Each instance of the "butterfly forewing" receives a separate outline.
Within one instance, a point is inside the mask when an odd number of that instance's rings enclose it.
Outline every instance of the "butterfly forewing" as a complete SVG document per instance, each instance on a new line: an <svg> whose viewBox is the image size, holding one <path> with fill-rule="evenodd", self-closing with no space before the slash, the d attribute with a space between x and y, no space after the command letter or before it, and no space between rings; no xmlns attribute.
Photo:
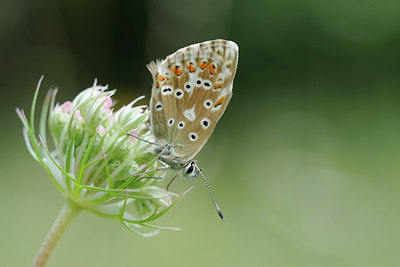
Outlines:
<svg viewBox="0 0 400 267"><path fill-rule="evenodd" d="M209 138L215 126L225 110L232 95L232 87L238 60L238 47L234 42L222 40L215 40L189 46L181 49L169 56L164 61L149 64L149 68L153 76L153 84L151 102L151 124L153 133L158 141L172 146L171 154L183 164L192 159L200 150Z"/></svg>

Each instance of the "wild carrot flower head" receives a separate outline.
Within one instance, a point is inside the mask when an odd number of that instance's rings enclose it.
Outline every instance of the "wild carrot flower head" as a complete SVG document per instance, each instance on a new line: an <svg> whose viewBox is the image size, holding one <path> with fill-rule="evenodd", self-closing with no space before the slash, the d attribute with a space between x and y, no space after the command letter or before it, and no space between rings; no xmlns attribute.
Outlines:
<svg viewBox="0 0 400 267"><path fill-rule="evenodd" d="M143 235L151 235L156 233L161 229L177 229L151 225L149 223L169 211L184 194L179 195L168 191L160 187L160 179L164 176L165 169L150 151L150 144L142 140L152 141L152 134L147 130L148 110L143 106L134 106L140 98L116 111L114 110L112 97L116 91L95 84L91 87L83 91L72 100L59 104L55 104L55 98L57 90L51 90L47 93L41 113L38 133L34 122L36 101L40 85L39 81L32 105L29 121L22 110L16 109L24 127L23 133L28 150L33 157L46 169L53 182L68 202L80 209L89 211L101 216L118 220L131 231ZM140 138L135 138L127 135L130 133ZM50 136L46 134L48 129Z"/></svg>

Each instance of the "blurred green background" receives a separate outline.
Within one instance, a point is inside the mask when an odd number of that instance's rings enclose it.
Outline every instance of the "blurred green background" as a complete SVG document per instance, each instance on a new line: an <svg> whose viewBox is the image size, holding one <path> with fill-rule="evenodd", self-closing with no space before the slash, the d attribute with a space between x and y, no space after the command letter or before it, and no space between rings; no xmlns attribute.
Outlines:
<svg viewBox="0 0 400 267"><path fill-rule="evenodd" d="M49 261L49 266L343 266L400 266L400 179L400 1L392 0L371 1L367 0L270 0L174 1L156 0L146 1L0 0L0 86L3 100L1 105L0 254L1 266L29 266L63 203L62 198L42 168L29 155L23 142L21 125L15 113L16 106L28 112L35 87L40 75L45 74L40 99L49 87L59 86L58 103L72 99L79 91L92 85L94 78L119 90L115 97L123 104L140 95L150 96L151 78L145 66L151 60L164 57L185 45L217 38L233 39L240 47L239 64L231 103L211 138L197 158L206 175L226 217L225 223L219 220L202 180L174 182L173 189L179 192L194 184L195 189L157 224L183 227L181 232L166 231L153 238L145 239L133 235L119 224L82 212L71 224Z"/></svg>

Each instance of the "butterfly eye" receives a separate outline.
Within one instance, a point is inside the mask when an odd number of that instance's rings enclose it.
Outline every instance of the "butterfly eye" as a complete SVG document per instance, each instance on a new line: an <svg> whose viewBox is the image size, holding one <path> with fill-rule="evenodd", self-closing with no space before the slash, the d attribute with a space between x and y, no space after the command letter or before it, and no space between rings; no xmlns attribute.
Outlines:
<svg viewBox="0 0 400 267"><path fill-rule="evenodd" d="M187 169L186 172L188 174L192 173L194 170L194 168L192 164L189 164Z"/></svg>
<svg viewBox="0 0 400 267"><path fill-rule="evenodd" d="M203 87L205 90L209 90L211 88L212 84L210 80L205 80L203 86Z"/></svg>
<svg viewBox="0 0 400 267"><path fill-rule="evenodd" d="M178 128L177 126L178 129L183 129L185 127L185 123L182 121L181 120L178 124Z"/></svg>
<svg viewBox="0 0 400 267"><path fill-rule="evenodd" d="M193 142L198 140L198 134L194 132L191 132L189 135L189 140Z"/></svg>
<svg viewBox="0 0 400 267"><path fill-rule="evenodd" d="M176 89L175 92L175 96L177 99L181 99L184 95L184 93L182 89Z"/></svg>
<svg viewBox="0 0 400 267"><path fill-rule="evenodd" d="M195 178L198 174L198 172L196 170L195 166L196 166L194 161L191 161L191 162L187 164L184 168L185 168L186 177L189 178Z"/></svg>
<svg viewBox="0 0 400 267"><path fill-rule="evenodd" d="M208 128L210 124L210 120L207 118L205 118L201 120L201 125L203 129L207 129Z"/></svg>
<svg viewBox="0 0 400 267"><path fill-rule="evenodd" d="M170 118L168 121L168 126L171 127L174 123L175 122L174 118Z"/></svg>
<svg viewBox="0 0 400 267"><path fill-rule="evenodd" d="M209 99L207 99L206 101L205 99L204 106L206 109L210 109L212 105L213 102Z"/></svg>
<svg viewBox="0 0 400 267"><path fill-rule="evenodd" d="M155 106L155 110L157 111L161 111L163 108L163 106L161 102L159 101L158 101Z"/></svg>

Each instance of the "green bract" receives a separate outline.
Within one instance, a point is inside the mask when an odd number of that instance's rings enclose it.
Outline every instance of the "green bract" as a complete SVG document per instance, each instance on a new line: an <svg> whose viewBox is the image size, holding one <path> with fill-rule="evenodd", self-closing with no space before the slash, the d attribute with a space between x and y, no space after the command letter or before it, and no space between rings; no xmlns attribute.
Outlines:
<svg viewBox="0 0 400 267"><path fill-rule="evenodd" d="M152 141L152 136L145 125L148 119L148 110L143 106L133 106L140 98L116 111L112 109L112 96L116 90L109 91L106 87L95 85L83 91L71 102L66 102L60 105L55 103L56 90L50 90L45 99L40 118L39 135L37 135L34 123L34 112L40 84L39 82L32 104L30 120L26 118L22 110L16 110L24 126L23 132L28 151L47 171L56 186L68 202L78 209L86 210L105 217L117 219L131 231L147 236L155 234L161 229L177 229L150 225L149 223L164 214L182 198L184 193L179 195L165 190L159 186L166 169L149 150L150 145L139 139ZM46 135L47 128L51 135L52 145L49 144L49 139ZM128 133L136 134L140 139L130 137ZM143 231L145 227L151 231Z"/></svg>

